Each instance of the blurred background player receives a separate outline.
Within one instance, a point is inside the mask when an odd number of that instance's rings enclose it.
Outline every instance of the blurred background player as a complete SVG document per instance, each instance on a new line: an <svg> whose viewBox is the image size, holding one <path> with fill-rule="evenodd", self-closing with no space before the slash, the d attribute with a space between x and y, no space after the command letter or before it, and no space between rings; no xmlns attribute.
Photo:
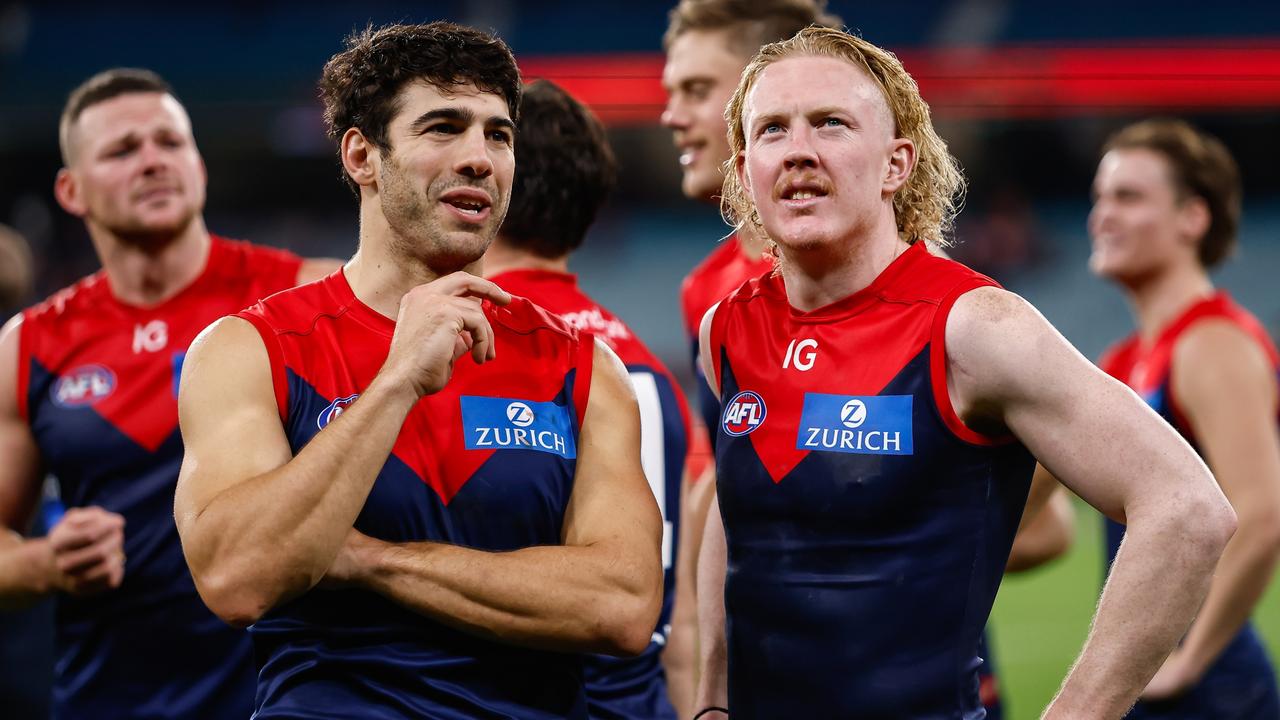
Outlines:
<svg viewBox="0 0 1280 720"><path fill-rule="evenodd" d="M1278 353L1259 321L1210 281L1209 272L1233 252L1241 211L1241 182L1234 158L1220 141L1176 120L1149 120L1123 128L1106 142L1093 187L1094 205L1087 224L1092 241L1091 271L1117 284L1129 299L1137 325L1136 332L1110 349L1101 362L1103 369L1135 390L1201 453L1239 516L1238 530L1221 557L1207 599L1181 644L1163 664L1129 717L1192 720L1250 720L1280 717L1275 671L1248 619L1273 574L1280 554L1280 393L1277 388ZM1108 560L1114 560L1126 530L1122 524L1107 521Z"/></svg>
<svg viewBox="0 0 1280 720"><path fill-rule="evenodd" d="M570 254L582 245L588 229L616 182L616 164L602 125L593 114L556 85L540 80L524 88L515 149L516 167L511 203L498 235L483 259L486 276L505 290L528 299L560 316L570 325L607 343L627 367L641 411L641 459L664 520L663 553L664 583L663 609L649 647L637 658L592 657L585 669L591 718L684 718L691 714L694 649L692 582L678 589L675 584L674 549L685 540L681 519L682 499L686 495L685 460L688 443L689 414L682 390L666 368L623 321L582 292L568 265Z"/></svg>
<svg viewBox="0 0 1280 720"><path fill-rule="evenodd" d="M180 409L187 453L174 507L185 550L202 596L221 617L251 627L260 667L257 718L452 717L587 718L581 653L641 654L649 646L662 603L661 520L640 461L640 415L621 362L589 332L578 333L541 308L474 275L507 210L514 170L514 131L521 91L520 75L505 42L470 28L438 21L355 32L324 67L320 85L329 135L338 142L346 179L359 198L359 250L346 267L319 282L280 294L211 327L193 347L182 382Z"/></svg>
<svg viewBox="0 0 1280 720"><path fill-rule="evenodd" d="M1036 456L1094 505L1130 520L1130 538L1115 565L1088 641L1045 718L1114 718L1127 710L1195 614L1236 517L1194 451L1119 384L1094 369L1028 304L960 264L931 255L922 240L944 241L963 181L956 162L936 133L915 82L892 54L842 31L810 27L788 41L764 47L747 68L726 112L736 162L723 194L739 222L760 225L777 244L781 272L751 281L709 311L701 329L703 369L726 406L717 450L719 515L712 513L699 571L705 666L697 705L711 715L739 718L792 716L980 717L977 644L1005 567ZM712 563L708 550L727 546L727 555Z"/></svg>
<svg viewBox="0 0 1280 720"><path fill-rule="evenodd" d="M103 269L10 320L0 334L0 497L0 514L7 529L0 539L0 601L20 605L57 592L57 628L54 715L61 717L243 718L251 710L254 683L248 638L215 618L198 599L181 555L172 515L174 489L183 452L177 426L176 382L187 345L208 323L272 293L319 276L336 267L334 261L303 261L292 254L211 236L202 219L207 177L186 112L164 80L147 70L115 69L91 77L69 95L58 131L65 165L55 179L55 197L66 211L83 219ZM67 512L42 538L20 538L41 495L45 470L56 476Z"/></svg>

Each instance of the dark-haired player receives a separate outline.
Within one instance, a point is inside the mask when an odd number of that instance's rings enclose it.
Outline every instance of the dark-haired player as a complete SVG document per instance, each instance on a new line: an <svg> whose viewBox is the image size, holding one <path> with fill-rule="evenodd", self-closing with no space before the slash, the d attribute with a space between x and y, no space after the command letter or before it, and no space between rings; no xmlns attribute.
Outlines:
<svg viewBox="0 0 1280 720"><path fill-rule="evenodd" d="M183 451L177 425L176 382L188 344L204 326L267 295L332 271L335 261L304 261L292 254L210 235L202 219L207 176L186 113L166 82L147 70L115 69L93 76L71 93L61 119L59 136L64 165L55 182L55 196L65 210L83 219L103 269L13 318L0 333L0 508L6 528L23 529L40 495L45 470L56 475L68 511L44 538L23 540L13 529L0 531L0 601L16 605L58 593L54 716L94 718L242 718L252 709L253 671L247 635L220 622L200 601L182 557L172 515L173 494Z"/></svg>
<svg viewBox="0 0 1280 720"><path fill-rule="evenodd" d="M689 418L683 393L665 366L619 318L585 294L568 268L569 255L583 243L587 230L615 184L616 166L603 127L589 111L553 83L537 81L524 89L516 148L516 170L509 210L498 236L485 255L485 275L504 290L529 299L584 332L590 332L610 346L627 368L641 410L641 454L644 470L664 518L663 558L664 578L663 609L649 646L638 658L593 657L586 665L587 694L591 718L687 718L692 700L693 625L692 587L683 588L679 599L681 614L672 615L676 598L674 549L683 538L680 532ZM686 621L673 627L675 618Z"/></svg>
<svg viewBox="0 0 1280 720"><path fill-rule="evenodd" d="M724 405L717 451L719 513L708 523L699 606L721 607L728 622L706 625L705 663L698 706L704 717L982 718L976 646L995 596L1023 507L1035 457L1089 503L1129 520L1129 536L1113 568L1091 635L1045 718L1115 718L1125 712L1190 622L1236 522L1231 508L1194 452L1124 387L1089 365L1029 305L967 268L929 253L924 242L943 239L962 179L912 79L892 54L842 31L809 27L790 40L765 46L747 68L727 110L734 164L723 193L736 218L760 225L777 244L781 271L750 281L708 313L701 331L705 373ZM727 547L717 568L708 552Z"/></svg>
<svg viewBox="0 0 1280 720"><path fill-rule="evenodd" d="M1280 392L1277 381L1280 356L1260 323L1209 280L1209 272L1233 250L1240 216L1241 184L1235 161L1221 142L1178 120L1148 120L1122 129L1107 142L1095 179L1089 229L1093 244L1090 269L1121 287L1133 307L1138 331L1106 352L1103 370L1130 386L1201 453L1237 513L1238 529L1219 561L1208 596L1185 637L1150 682L1131 718L1176 718L1180 720L1249 720L1280 717L1275 671L1249 619L1280 559ZM1125 525L1107 521L1109 559L1122 552Z"/></svg>
<svg viewBox="0 0 1280 720"><path fill-rule="evenodd" d="M640 416L624 369L606 345L474 274L506 211L514 168L514 126L522 85L507 45L487 34L448 23L389 26L357 33L324 67L321 84L327 122L360 207L360 249L344 269L319 282L277 295L213 326L194 344L184 372L179 405L187 451L174 508L184 549L201 595L221 617L250 628L260 666L256 718L586 718L582 652L638 654L648 647L662 601L661 520L640 464Z"/></svg>

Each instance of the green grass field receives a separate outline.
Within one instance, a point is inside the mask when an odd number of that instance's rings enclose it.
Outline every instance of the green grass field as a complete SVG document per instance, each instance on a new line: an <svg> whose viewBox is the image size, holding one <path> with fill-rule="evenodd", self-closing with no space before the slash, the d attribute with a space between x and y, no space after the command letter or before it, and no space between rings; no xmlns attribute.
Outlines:
<svg viewBox="0 0 1280 720"><path fill-rule="evenodd" d="M1089 507L1076 502L1077 530L1075 543L1068 555L1045 568L1005 579L996 602L992 617L996 661L1008 717L1012 720L1035 720L1052 697L1083 642L1099 591L1103 561L1101 517ZM1265 638L1273 659L1280 658L1280 581L1273 582L1262 604L1254 613L1254 619Z"/></svg>

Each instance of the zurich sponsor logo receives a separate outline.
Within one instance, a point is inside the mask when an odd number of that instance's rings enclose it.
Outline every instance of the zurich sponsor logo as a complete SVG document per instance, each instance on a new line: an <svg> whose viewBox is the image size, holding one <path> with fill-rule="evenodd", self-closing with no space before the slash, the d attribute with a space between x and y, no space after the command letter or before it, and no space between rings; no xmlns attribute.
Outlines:
<svg viewBox="0 0 1280 720"><path fill-rule="evenodd" d="M767 413L767 409L763 399L760 395L752 391L740 391L726 404L722 420L722 426L726 434L736 437L745 435L757 429L764 421Z"/></svg>
<svg viewBox="0 0 1280 720"><path fill-rule="evenodd" d="M110 395L116 387L116 377L109 368L99 365L86 365L75 368L59 377L52 390L52 399L57 406L67 408L91 406Z"/></svg>
<svg viewBox="0 0 1280 720"><path fill-rule="evenodd" d="M318 429L322 429L335 419L360 396L357 394L353 394L348 396L337 398L326 407L319 415L317 419L317 423Z"/></svg>
<svg viewBox="0 0 1280 720"><path fill-rule="evenodd" d="M796 449L814 450L861 454L908 455L913 454L912 415L913 396L909 395L871 396L853 396L816 393L805 393Z"/></svg>
<svg viewBox="0 0 1280 720"><path fill-rule="evenodd" d="M467 450L530 450L549 453L567 459L576 459L576 446L572 430L572 417L568 407L551 402L539 402L515 399L475 396L461 396L460 400L465 446Z"/></svg>

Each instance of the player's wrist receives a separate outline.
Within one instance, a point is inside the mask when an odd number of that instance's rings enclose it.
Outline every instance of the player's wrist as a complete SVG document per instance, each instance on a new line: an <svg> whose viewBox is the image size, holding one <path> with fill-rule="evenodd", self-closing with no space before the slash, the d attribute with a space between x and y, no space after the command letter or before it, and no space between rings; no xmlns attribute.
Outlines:
<svg viewBox="0 0 1280 720"><path fill-rule="evenodd" d="M692 720L721 720L729 717L729 712L726 707L718 706L712 706L704 707L694 714Z"/></svg>

